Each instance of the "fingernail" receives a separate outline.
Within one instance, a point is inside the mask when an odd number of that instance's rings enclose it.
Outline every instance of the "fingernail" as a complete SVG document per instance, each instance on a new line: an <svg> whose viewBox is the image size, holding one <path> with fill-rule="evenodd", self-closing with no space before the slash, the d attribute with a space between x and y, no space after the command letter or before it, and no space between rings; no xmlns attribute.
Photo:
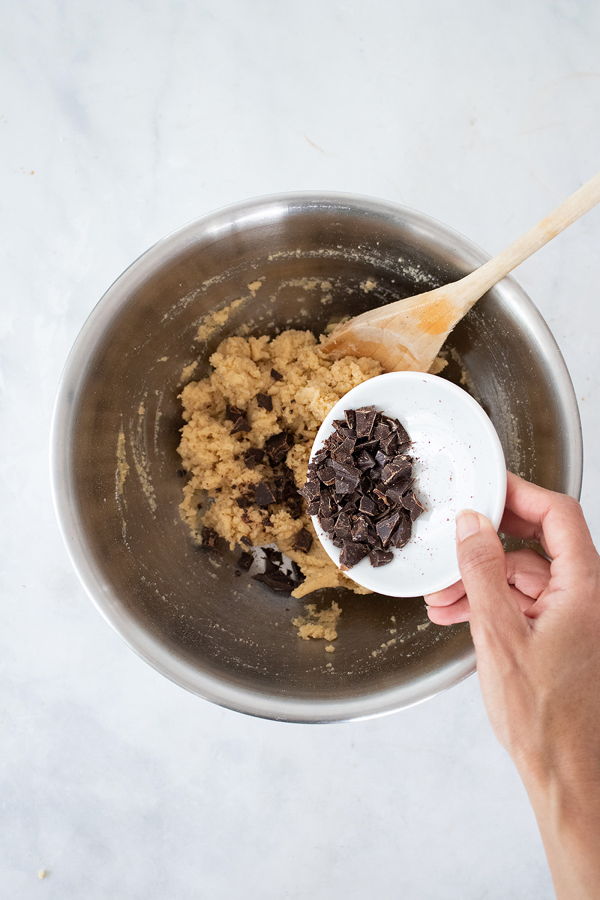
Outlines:
<svg viewBox="0 0 600 900"><path fill-rule="evenodd" d="M458 513L456 521L456 532L457 540L460 542L477 533L480 529L480 523L478 514L471 510L464 510Z"/></svg>

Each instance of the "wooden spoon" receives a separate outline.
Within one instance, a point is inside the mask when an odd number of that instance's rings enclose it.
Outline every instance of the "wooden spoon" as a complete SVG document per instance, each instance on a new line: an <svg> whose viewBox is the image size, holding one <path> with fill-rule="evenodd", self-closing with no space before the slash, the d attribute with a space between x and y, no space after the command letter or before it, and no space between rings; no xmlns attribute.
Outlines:
<svg viewBox="0 0 600 900"><path fill-rule="evenodd" d="M460 280L433 290L391 303L362 314L338 326L322 345L325 351L336 357L347 355L376 358L386 371L412 370L425 372L429 371L449 333L485 292L517 266L594 206L600 202L600 172L577 190L551 213L500 253Z"/></svg>

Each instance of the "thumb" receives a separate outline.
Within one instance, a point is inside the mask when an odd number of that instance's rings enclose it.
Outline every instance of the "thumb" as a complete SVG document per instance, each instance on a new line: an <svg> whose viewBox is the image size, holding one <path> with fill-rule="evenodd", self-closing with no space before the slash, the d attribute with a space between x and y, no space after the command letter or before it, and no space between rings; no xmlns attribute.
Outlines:
<svg viewBox="0 0 600 900"><path fill-rule="evenodd" d="M472 510L464 510L458 514L456 523L457 553L462 580L469 602L472 635L476 645L483 635L492 632L498 637L508 637L526 624L508 585L504 551L498 536L490 520L483 515Z"/></svg>

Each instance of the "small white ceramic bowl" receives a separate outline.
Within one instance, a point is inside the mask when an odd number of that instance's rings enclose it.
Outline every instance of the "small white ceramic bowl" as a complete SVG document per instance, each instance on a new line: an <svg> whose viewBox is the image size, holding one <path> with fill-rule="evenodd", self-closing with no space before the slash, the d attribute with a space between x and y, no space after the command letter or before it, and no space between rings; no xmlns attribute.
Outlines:
<svg viewBox="0 0 600 900"><path fill-rule="evenodd" d="M375 592L394 597L414 597L444 589L460 579L455 542L455 518L458 511L469 508L485 514L498 529L504 508L506 493L506 464L498 436L491 422L479 404L463 389L438 376L415 372L398 372L377 376L361 384L342 397L322 423L312 448L311 458L333 430L333 421L344 418L345 410L371 405L400 421L412 440L411 454L414 458L415 492L426 511L413 523L412 537L404 548L394 550L394 561L381 567L372 567L367 557L344 573L358 584ZM340 553L320 526L317 517L313 517L313 525L324 549L338 566Z"/></svg>

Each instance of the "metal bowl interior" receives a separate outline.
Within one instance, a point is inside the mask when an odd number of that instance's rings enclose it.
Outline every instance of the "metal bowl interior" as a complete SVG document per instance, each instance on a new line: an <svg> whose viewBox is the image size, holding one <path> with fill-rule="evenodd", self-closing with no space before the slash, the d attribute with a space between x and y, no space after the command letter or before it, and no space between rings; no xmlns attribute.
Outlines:
<svg viewBox="0 0 600 900"><path fill-rule="evenodd" d="M322 331L330 321L454 280L483 261L483 253L457 233L419 213L395 205L341 195L299 194L250 201L196 221L152 247L112 285L88 319L69 357L58 396L53 427L53 488L59 519L73 562L94 602L131 647L163 674L207 699L242 712L288 721L319 722L354 719L385 713L419 702L460 681L474 670L474 655L467 626L442 629L429 624L421 598L399 599L329 590L308 599L321 605L337 599L343 609L335 654L325 654L322 641L299 641L290 619L303 611L303 602L275 594L236 570L234 554L196 550L178 513L181 490L176 450L181 420L178 398L183 367L198 360L192 378L208 373L210 355L222 338L241 329L250 334L274 333L288 327ZM578 495L581 478L581 434L576 403L568 373L551 334L530 300L515 282L507 278L487 294L450 336L447 377L464 382L489 414L499 434L510 469L551 488ZM193 340L202 317L240 297L246 299L203 344ZM254 296L247 286L260 278L264 283Z"/></svg>

